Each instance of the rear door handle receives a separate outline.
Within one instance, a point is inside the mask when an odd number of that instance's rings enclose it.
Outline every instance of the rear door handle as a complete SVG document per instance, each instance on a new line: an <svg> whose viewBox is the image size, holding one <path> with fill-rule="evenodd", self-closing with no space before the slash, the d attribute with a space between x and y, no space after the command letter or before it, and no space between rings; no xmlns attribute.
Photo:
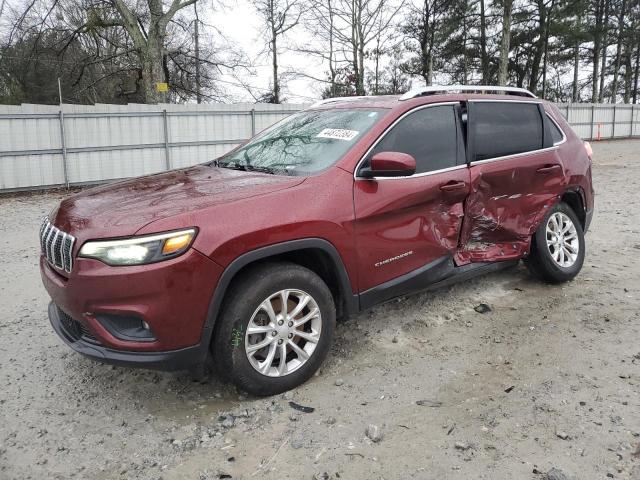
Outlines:
<svg viewBox="0 0 640 480"><path fill-rule="evenodd" d="M542 174L548 174L560 169L560 165L556 164L554 165L547 165L544 167L537 169L537 173Z"/></svg>
<svg viewBox="0 0 640 480"><path fill-rule="evenodd" d="M457 182L454 181L447 183L440 186L440 190L445 191L452 191L466 188L466 183L464 182Z"/></svg>

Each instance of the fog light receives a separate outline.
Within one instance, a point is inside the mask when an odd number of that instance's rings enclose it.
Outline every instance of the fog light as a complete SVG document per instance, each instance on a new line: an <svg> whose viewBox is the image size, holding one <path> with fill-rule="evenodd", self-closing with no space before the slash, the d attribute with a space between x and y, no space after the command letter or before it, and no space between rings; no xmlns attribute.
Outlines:
<svg viewBox="0 0 640 480"><path fill-rule="evenodd" d="M145 321L138 317L132 316L108 314L97 314L95 318L109 333L119 340L139 342L155 341L156 339L150 325Z"/></svg>

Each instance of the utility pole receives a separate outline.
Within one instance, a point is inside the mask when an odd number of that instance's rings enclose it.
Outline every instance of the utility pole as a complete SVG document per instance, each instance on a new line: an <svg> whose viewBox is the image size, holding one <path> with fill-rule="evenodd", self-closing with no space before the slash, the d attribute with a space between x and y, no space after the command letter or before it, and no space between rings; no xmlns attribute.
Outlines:
<svg viewBox="0 0 640 480"><path fill-rule="evenodd" d="M63 171L65 186L68 190L69 186L68 161L67 156L65 125L63 107L63 99L62 95L61 80L59 76L58 79L59 103L60 110L59 111L60 136L61 148L62 153Z"/></svg>
<svg viewBox="0 0 640 480"><path fill-rule="evenodd" d="M194 29L195 41L195 59L196 63L195 67L196 87L196 99L198 104L202 104L201 87L200 64L199 37L199 20L197 8L197 2L194 3L195 21Z"/></svg>

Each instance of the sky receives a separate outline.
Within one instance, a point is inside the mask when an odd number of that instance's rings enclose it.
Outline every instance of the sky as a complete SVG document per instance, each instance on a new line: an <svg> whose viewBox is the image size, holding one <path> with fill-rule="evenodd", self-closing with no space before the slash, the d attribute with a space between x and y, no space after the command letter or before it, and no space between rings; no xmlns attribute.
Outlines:
<svg viewBox="0 0 640 480"><path fill-rule="evenodd" d="M222 10L214 11L203 2L200 12L201 18L208 24L216 26L232 44L236 44L246 52L248 56L255 64L255 75L248 75L243 72L243 81L255 87L257 92L262 93L268 92L271 84L271 56L265 49L265 42L260 34L262 26L261 20L254 8L247 0L230 0ZM291 103L308 103L320 98L324 85L319 82L303 78L287 80L284 89L284 98ZM303 72L322 78L327 67L320 65L318 61L293 51L283 48L279 55L280 72L292 71ZM229 74L220 77L225 82L224 86L236 101L254 101L244 88L230 85L239 81ZM301 24L288 32L285 44L301 44L309 39Z"/></svg>

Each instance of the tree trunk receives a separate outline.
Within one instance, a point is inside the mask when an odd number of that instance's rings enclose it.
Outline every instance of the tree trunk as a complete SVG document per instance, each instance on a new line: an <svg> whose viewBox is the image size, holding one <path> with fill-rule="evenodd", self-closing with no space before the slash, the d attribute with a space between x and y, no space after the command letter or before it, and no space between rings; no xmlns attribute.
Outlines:
<svg viewBox="0 0 640 480"><path fill-rule="evenodd" d="M336 94L336 72L334 62L334 44L333 46L334 38L333 40L334 32L334 22L333 11L332 7L331 0L328 0L327 5L328 5L329 23L330 21L329 32L329 60L330 82L330 96L335 98Z"/></svg>
<svg viewBox="0 0 640 480"><path fill-rule="evenodd" d="M626 45L625 48L623 58L624 56L624 74L623 78L624 88L624 103L629 103L631 96L632 86L633 72L632 65L633 45Z"/></svg>
<svg viewBox="0 0 640 480"><path fill-rule="evenodd" d="M632 97L633 104L637 103L638 95L639 82L640 70L640 41L636 48L635 70L634 79L634 83Z"/></svg>
<svg viewBox="0 0 640 480"><path fill-rule="evenodd" d="M511 23L513 0L504 0L503 11L502 33L501 38L499 62L498 85L507 85L508 75L508 57L510 49Z"/></svg>
<svg viewBox="0 0 640 480"><path fill-rule="evenodd" d="M356 19L358 44L358 81L356 87L356 93L361 96L365 95L364 82L364 58L365 54L364 49L365 48L364 41L365 43L362 21L362 12L364 7L362 4L362 0L358 0L358 6Z"/></svg>
<svg viewBox="0 0 640 480"><path fill-rule="evenodd" d="M552 21L552 14L555 2L555 0L552 0L548 11L547 12L547 17L544 40L543 62L542 83L542 98L546 98L547 88L547 76L548 54L548 50L550 31L550 25Z"/></svg>
<svg viewBox="0 0 640 480"><path fill-rule="evenodd" d="M146 50L141 53L142 73L142 80L143 96L146 104L167 103L167 93L158 91L157 83L167 83L167 79L165 76L162 41L156 38L153 42L150 34L148 41L148 46Z"/></svg>
<svg viewBox="0 0 640 480"><path fill-rule="evenodd" d="M546 29L546 24L547 20L546 13L546 8L544 4L544 0L537 0L537 5L539 17L538 38L535 43L534 57L532 63L528 89L533 93L537 89L540 66L544 48L544 40Z"/></svg>
<svg viewBox="0 0 640 480"><path fill-rule="evenodd" d="M610 0L605 0L605 14L603 26L603 40L600 75L600 89L599 93L598 98L599 103L603 103L604 99L605 81L606 67L608 43L609 22L610 4Z"/></svg>
<svg viewBox="0 0 640 480"><path fill-rule="evenodd" d="M158 92L157 83L168 83L168 76L165 63L165 41L167 25L179 10L195 2L197 0L185 0L181 3L175 0L171 4L170 8L165 12L161 0L147 0L150 18L150 22L147 33L142 29L138 17L126 4L123 0L113 0L113 5L120 15L120 25L126 30L132 42L140 62L142 79L140 83L145 103L152 103L167 102L167 92Z"/></svg>
<svg viewBox="0 0 640 480"><path fill-rule="evenodd" d="M197 5L198 4L194 3L194 7L195 19L194 23L195 27L194 29L195 43L195 71L196 93L196 98L197 104L202 104L201 85L200 58L199 39L199 19L197 9Z"/></svg>
<svg viewBox="0 0 640 480"><path fill-rule="evenodd" d="M573 49L573 71L572 94L572 102L579 102L578 86L579 78L579 65L580 59L579 55L580 51L580 44L579 37L577 37ZM577 17L576 31L580 31L582 27L582 21L580 12Z"/></svg>
<svg viewBox="0 0 640 480"><path fill-rule="evenodd" d="M360 78L359 69L358 54L357 21L357 16L356 12L357 6L357 0L352 0L351 24L351 28L352 58L355 88L356 90L356 95L360 95L359 90Z"/></svg>
<svg viewBox="0 0 640 480"><path fill-rule="evenodd" d="M618 38L614 70L613 75L611 103L616 103L617 100L619 72L621 64L622 49L624 33L625 33L624 22L627 0L622 0L620 14L618 18Z"/></svg>
<svg viewBox="0 0 640 480"><path fill-rule="evenodd" d="M429 38L428 42L429 46L429 52L427 68L427 75L426 82L427 80L427 85L431 86L433 83L434 57L435 30L436 28L435 21L435 17L436 13L432 11L431 26L429 30Z"/></svg>
<svg viewBox="0 0 640 480"><path fill-rule="evenodd" d="M272 39L272 58L273 80L273 103L278 104L280 103L280 87L278 73L277 47L277 37L275 34Z"/></svg>
<svg viewBox="0 0 640 480"><path fill-rule="evenodd" d="M380 41L378 36L377 43L375 53L375 66L374 77L375 75L374 82L374 94L377 95L379 94L379 69L380 47Z"/></svg>
<svg viewBox="0 0 640 480"><path fill-rule="evenodd" d="M463 45L463 57L462 61L463 69L463 79L462 84L466 85L468 81L467 51L467 15L468 5L466 1L464 2L463 21L463 31L462 33L463 37L462 41Z"/></svg>
<svg viewBox="0 0 640 480"><path fill-rule="evenodd" d="M485 0L480 0L480 36L481 58L482 82L485 86L490 83L489 74L489 63L487 51L486 28L486 23Z"/></svg>
<svg viewBox="0 0 640 480"><path fill-rule="evenodd" d="M592 75L592 89L591 102L596 104L599 94L598 83L599 75L601 43L602 27L602 0L597 0L596 11L596 21L594 35L594 41L592 57L592 66L593 70Z"/></svg>

